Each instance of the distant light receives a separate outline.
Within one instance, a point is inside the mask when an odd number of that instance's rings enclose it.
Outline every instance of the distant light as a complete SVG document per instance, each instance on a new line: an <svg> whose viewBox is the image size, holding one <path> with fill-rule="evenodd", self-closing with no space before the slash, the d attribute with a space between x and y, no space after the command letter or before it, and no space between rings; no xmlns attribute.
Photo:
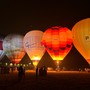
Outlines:
<svg viewBox="0 0 90 90"><path fill-rule="evenodd" d="M16 66L16 64L13 65Z"/></svg>
<svg viewBox="0 0 90 90"><path fill-rule="evenodd" d="M31 63L28 64L31 65Z"/></svg>
<svg viewBox="0 0 90 90"><path fill-rule="evenodd" d="M23 64L24 67L27 65Z"/></svg>
<svg viewBox="0 0 90 90"><path fill-rule="evenodd" d="M9 63L5 63L6 67L8 64Z"/></svg>
<svg viewBox="0 0 90 90"><path fill-rule="evenodd" d="M11 64L10 62L10 66L13 66L12 62Z"/></svg>
<svg viewBox="0 0 90 90"><path fill-rule="evenodd" d="M17 64L17 66L20 66L20 64Z"/></svg>

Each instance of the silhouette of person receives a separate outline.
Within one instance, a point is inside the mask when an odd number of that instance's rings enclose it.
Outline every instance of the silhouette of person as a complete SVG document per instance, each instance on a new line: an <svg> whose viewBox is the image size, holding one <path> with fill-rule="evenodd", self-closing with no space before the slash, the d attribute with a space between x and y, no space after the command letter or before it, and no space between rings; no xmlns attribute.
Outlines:
<svg viewBox="0 0 90 90"><path fill-rule="evenodd" d="M37 65L36 70L36 80L38 78L39 74L39 69Z"/></svg>
<svg viewBox="0 0 90 90"><path fill-rule="evenodd" d="M24 75L24 71L22 66L21 65L18 69L18 81L21 81Z"/></svg>
<svg viewBox="0 0 90 90"><path fill-rule="evenodd" d="M47 69L44 65L43 67L43 76L46 76L47 74Z"/></svg>
<svg viewBox="0 0 90 90"><path fill-rule="evenodd" d="M23 67L23 76L25 79L25 67Z"/></svg>
<svg viewBox="0 0 90 90"><path fill-rule="evenodd" d="M43 68L42 66L39 70L39 76L43 76Z"/></svg>

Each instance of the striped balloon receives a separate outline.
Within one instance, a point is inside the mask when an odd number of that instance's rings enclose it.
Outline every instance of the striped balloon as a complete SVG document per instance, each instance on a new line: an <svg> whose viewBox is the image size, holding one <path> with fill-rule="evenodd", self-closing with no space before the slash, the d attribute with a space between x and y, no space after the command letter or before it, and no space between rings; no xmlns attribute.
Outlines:
<svg viewBox="0 0 90 90"><path fill-rule="evenodd" d="M65 58L66 55L68 54L72 47L72 35L71 31L67 28L65 27L55 26L50 28L49 28L45 31L43 36L42 40L41 44L42 42L42 45L44 45L47 51L52 58L54 60L58 62L56 63L58 63Z"/></svg>

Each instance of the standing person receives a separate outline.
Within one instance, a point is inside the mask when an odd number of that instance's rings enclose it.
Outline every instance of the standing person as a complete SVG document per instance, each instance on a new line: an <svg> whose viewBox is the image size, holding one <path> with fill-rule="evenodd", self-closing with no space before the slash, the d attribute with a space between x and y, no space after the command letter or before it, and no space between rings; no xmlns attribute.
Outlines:
<svg viewBox="0 0 90 90"><path fill-rule="evenodd" d="M43 76L46 76L47 74L47 70L46 66L43 66Z"/></svg>
<svg viewBox="0 0 90 90"><path fill-rule="evenodd" d="M23 69L23 76L25 79L25 71L26 71L24 66Z"/></svg>
<svg viewBox="0 0 90 90"><path fill-rule="evenodd" d="M37 65L36 70L36 79L38 79L39 73L39 69Z"/></svg>
<svg viewBox="0 0 90 90"><path fill-rule="evenodd" d="M14 67L12 67L10 68L12 73L13 73L14 69Z"/></svg>
<svg viewBox="0 0 90 90"><path fill-rule="evenodd" d="M23 67L21 65L18 69L18 81L21 81L23 77L24 73Z"/></svg>

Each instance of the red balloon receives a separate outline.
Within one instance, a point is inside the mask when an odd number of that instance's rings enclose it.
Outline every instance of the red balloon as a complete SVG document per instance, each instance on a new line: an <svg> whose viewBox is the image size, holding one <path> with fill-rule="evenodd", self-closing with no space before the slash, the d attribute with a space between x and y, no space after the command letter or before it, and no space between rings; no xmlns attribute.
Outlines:
<svg viewBox="0 0 90 90"><path fill-rule="evenodd" d="M57 61L62 60L63 60L66 55L68 54L72 47L72 33L71 32L68 28L64 27L56 26L54 27L48 28L44 33L41 44L44 45L47 51L54 61L55 60L59 60Z"/></svg>

